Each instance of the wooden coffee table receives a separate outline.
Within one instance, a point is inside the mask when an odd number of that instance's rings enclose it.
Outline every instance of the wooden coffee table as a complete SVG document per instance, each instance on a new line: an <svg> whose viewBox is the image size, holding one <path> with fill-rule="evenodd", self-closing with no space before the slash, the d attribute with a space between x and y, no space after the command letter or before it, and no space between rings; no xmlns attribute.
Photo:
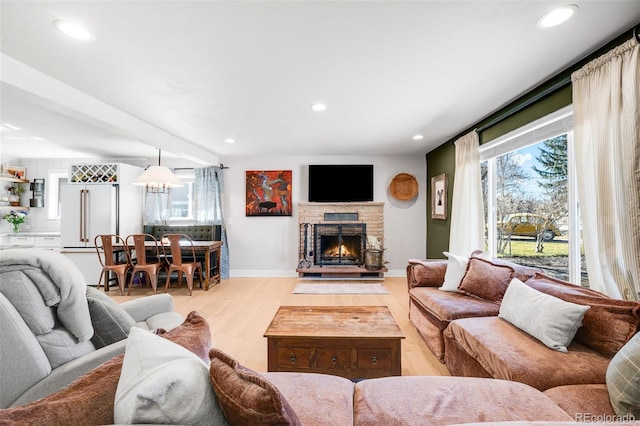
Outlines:
<svg viewBox="0 0 640 426"><path fill-rule="evenodd" d="M337 375L351 379L371 378L401 375L401 340L404 336L387 306L281 306L264 334L268 341L268 371L293 372L310 372Z"/></svg>

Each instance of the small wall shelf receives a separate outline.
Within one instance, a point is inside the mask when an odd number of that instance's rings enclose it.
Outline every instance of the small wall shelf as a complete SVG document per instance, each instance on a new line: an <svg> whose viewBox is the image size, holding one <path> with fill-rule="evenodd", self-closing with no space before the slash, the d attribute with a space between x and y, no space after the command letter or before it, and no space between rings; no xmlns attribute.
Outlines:
<svg viewBox="0 0 640 426"><path fill-rule="evenodd" d="M29 211L30 209L30 207L26 206L14 206L4 205L0 205L0 212L11 211Z"/></svg>
<svg viewBox="0 0 640 426"><path fill-rule="evenodd" d="M0 176L0 181L3 181L15 183L29 183L29 181L24 179L17 178L12 176L11 176L4 175Z"/></svg>

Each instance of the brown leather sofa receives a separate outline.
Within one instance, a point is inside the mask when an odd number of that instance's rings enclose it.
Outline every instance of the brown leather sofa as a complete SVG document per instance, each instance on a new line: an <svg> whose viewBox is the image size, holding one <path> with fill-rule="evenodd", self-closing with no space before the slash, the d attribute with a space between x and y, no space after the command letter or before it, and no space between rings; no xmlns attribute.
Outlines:
<svg viewBox="0 0 640 426"><path fill-rule="evenodd" d="M517 381L528 384L542 391L559 386L590 384L604 384L607 367L612 357L640 328L640 303L612 299L598 292L546 276L532 268L497 261L493 263L512 267L516 277L529 286L539 291L573 303L590 306L566 354L552 350L528 334L498 316L501 301L488 301L460 292L441 291L438 287L442 285L448 261L411 260L407 268L410 311L410 318L429 347L453 375L492 378Z"/></svg>

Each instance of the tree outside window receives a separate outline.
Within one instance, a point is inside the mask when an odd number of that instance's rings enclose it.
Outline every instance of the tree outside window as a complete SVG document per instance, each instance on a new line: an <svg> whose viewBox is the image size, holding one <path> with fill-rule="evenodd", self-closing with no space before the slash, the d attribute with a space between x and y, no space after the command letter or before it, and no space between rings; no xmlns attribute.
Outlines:
<svg viewBox="0 0 640 426"><path fill-rule="evenodd" d="M521 264L542 268L550 275L567 280L569 275L569 245L571 241L568 234L569 192L567 135L563 134L544 141L508 152L482 163L483 191L485 198L485 219L488 227L490 222L487 206L494 206L495 215L495 251L498 257ZM493 170L493 188L489 187L489 170ZM582 282L586 283L586 269L582 261Z"/></svg>

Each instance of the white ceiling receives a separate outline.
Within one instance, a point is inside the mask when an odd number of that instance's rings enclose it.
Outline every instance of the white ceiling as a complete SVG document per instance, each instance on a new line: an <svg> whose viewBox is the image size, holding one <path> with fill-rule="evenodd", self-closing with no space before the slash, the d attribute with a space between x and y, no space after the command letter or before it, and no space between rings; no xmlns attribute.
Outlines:
<svg viewBox="0 0 640 426"><path fill-rule="evenodd" d="M580 7L574 18L560 27L542 30L535 25L541 15L564 1L59 1L4 1L0 2L2 67L1 120L23 129L2 131L2 156L23 158L82 157L155 157L155 146L178 157L213 164L222 156L304 154L313 155L424 154L640 22L640 0L570 1ZM93 42L77 42L56 31L51 23L58 18L79 22L96 34ZM319 114L308 107L315 102L327 103L327 110ZM17 135L41 137L47 141L9 139ZM425 135L422 141L411 140L416 132ZM235 145L223 142L234 137Z"/></svg>

